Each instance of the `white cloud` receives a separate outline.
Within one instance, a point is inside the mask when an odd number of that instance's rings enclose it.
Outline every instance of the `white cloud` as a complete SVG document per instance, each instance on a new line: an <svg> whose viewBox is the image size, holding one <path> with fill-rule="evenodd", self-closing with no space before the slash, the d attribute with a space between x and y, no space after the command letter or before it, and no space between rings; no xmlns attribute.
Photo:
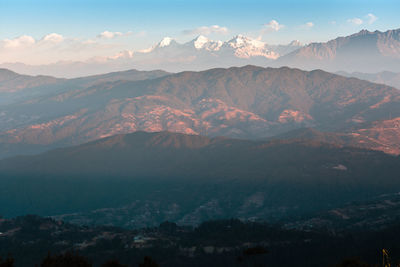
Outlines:
<svg viewBox="0 0 400 267"><path fill-rule="evenodd" d="M122 33L120 32L115 32L105 31L101 33L96 37L104 39L112 39L119 36L122 36Z"/></svg>
<svg viewBox="0 0 400 267"><path fill-rule="evenodd" d="M265 30L274 31L278 31L282 29L283 27L284 29L284 25L280 24L275 20L271 20L269 23L265 24L264 25Z"/></svg>
<svg viewBox="0 0 400 267"><path fill-rule="evenodd" d="M128 59L133 57L134 52L130 50L126 50L122 51L118 53L113 56L110 56L109 59L119 59L123 58Z"/></svg>
<svg viewBox="0 0 400 267"><path fill-rule="evenodd" d="M21 62L27 64L47 64L61 60L71 60L82 61L94 56L100 55L114 54L124 48L121 44L110 43L97 38L90 39L72 38L67 38L57 33L50 33L38 39L28 35L24 35L11 39L6 39L0 40L0 63L9 62Z"/></svg>
<svg viewBox="0 0 400 267"><path fill-rule="evenodd" d="M82 43L80 44L87 45L97 44L97 41L90 39L88 39L80 42Z"/></svg>
<svg viewBox="0 0 400 267"><path fill-rule="evenodd" d="M188 35L208 35L212 33L223 34L227 34L228 32L228 28L217 25L214 25L210 26L202 26L194 29L186 30L183 31L183 34Z"/></svg>
<svg viewBox="0 0 400 267"><path fill-rule="evenodd" d="M375 14L370 13L366 15L368 24L372 24L379 18L374 15Z"/></svg>
<svg viewBox="0 0 400 267"><path fill-rule="evenodd" d="M285 27L285 26L281 24L277 21L275 20L271 20L271 21L263 25L262 29L261 29L257 38L255 39L260 40L262 40L263 35L273 32L276 32L280 30Z"/></svg>
<svg viewBox="0 0 400 267"><path fill-rule="evenodd" d="M30 36L26 35L23 35L13 39L5 39L2 41L1 42L1 46L5 48L16 48L27 47L32 45L36 42L34 38Z"/></svg>
<svg viewBox="0 0 400 267"><path fill-rule="evenodd" d="M304 24L300 27L307 29L311 29L310 28L314 27L314 23L312 22L308 22Z"/></svg>
<svg viewBox="0 0 400 267"><path fill-rule="evenodd" d="M45 35L42 39L41 41L45 42L54 43L59 43L63 41L64 41L64 37L62 35L55 33L50 33L52 34Z"/></svg>
<svg viewBox="0 0 400 267"><path fill-rule="evenodd" d="M311 22L307 22L306 25L308 27L312 27L315 25Z"/></svg>
<svg viewBox="0 0 400 267"><path fill-rule="evenodd" d="M363 24L363 20L359 18L351 18L353 19L348 19L347 22L348 22L355 25L359 25Z"/></svg>
<svg viewBox="0 0 400 267"><path fill-rule="evenodd" d="M113 39L117 37L123 36L127 36L132 34L132 32L130 31L125 33L119 32L118 32L105 31L96 36L102 39Z"/></svg>
<svg viewBox="0 0 400 267"><path fill-rule="evenodd" d="M365 23L372 24L378 19L378 17L371 13L370 13L365 16L365 21L360 18L355 17L357 18L348 19L347 22L348 22L355 25L361 25Z"/></svg>

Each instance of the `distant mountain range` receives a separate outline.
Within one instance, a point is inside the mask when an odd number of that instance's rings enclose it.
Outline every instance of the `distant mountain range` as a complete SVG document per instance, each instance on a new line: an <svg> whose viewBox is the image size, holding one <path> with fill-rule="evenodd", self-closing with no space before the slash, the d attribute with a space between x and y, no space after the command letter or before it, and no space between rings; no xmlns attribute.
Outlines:
<svg viewBox="0 0 400 267"><path fill-rule="evenodd" d="M355 77L361 79L370 81L375 83L384 84L395 87L395 88L400 89L400 73L392 72L384 71L386 72L372 73L368 73L354 72L350 73L342 71L338 72L337 73L337 74L348 77Z"/></svg>
<svg viewBox="0 0 400 267"><path fill-rule="evenodd" d="M383 32L378 31L372 32L364 30L352 35L344 37L340 37L325 43L312 43L306 46L281 57L276 62L277 65L296 67L307 70L316 69L323 69L329 71L366 72L398 71L400 68L400 29Z"/></svg>
<svg viewBox="0 0 400 267"><path fill-rule="evenodd" d="M150 79L168 75L169 73L160 70L148 71L143 71L131 70L84 77L71 79L66 79L56 78L49 76L37 76L21 75L7 69L0 69L0 105L8 105L15 102L22 101L48 94L53 94L59 91L82 88L87 88L101 83L118 81L122 80L127 81L133 81Z"/></svg>
<svg viewBox="0 0 400 267"><path fill-rule="evenodd" d="M0 64L1 68L7 68L20 73L35 75L42 74L60 77L77 77L124 70L135 68L145 70L161 69L171 72L176 72L188 70L194 71L233 66L256 65L266 67L277 67L286 66L299 68L307 70L320 69L333 72L341 71L352 72L362 72L373 73L385 71L397 72L400 68L400 28L384 32L376 31L372 32L364 30L352 35L338 38L322 43L311 43L306 46L295 40L286 45L270 45L259 40L240 35L236 36L225 42L211 40L204 36L200 36L186 43L178 43L173 38L167 37L151 47L140 51L123 51L115 55L92 58L84 62L71 62L65 61L47 65L32 66L19 63Z"/></svg>
<svg viewBox="0 0 400 267"><path fill-rule="evenodd" d="M301 128L268 138L268 140L287 140L310 141L314 141L342 146L357 147L382 151L389 154L400 154L400 146L399 142L400 138L400 132L399 130L400 122L399 118L390 120L378 121L368 125L360 126L357 130L353 129L353 132L321 132L311 128Z"/></svg>
<svg viewBox="0 0 400 267"><path fill-rule="evenodd" d="M172 72L188 70L203 70L211 68L220 67L242 66L250 64L261 65L265 65L283 55L302 47L302 44L298 41L293 41L286 45L269 45L259 40L254 39L241 35L236 36L229 40L224 42L211 40L204 36L200 36L186 43L181 44L169 37L163 38L160 42L149 48L139 51L123 51L115 56L105 57L98 57L92 58L84 62L71 62L65 61L47 65L40 65L36 66L19 63L12 63L0 64L0 67L9 69L18 72L33 75L44 74L60 77L80 77L102 73L119 71L133 68L146 70L163 69Z"/></svg>
<svg viewBox="0 0 400 267"><path fill-rule="evenodd" d="M54 85L63 80L64 79L59 79L49 76L37 76L21 75L7 69L0 69L0 93L14 93L21 90L28 88L33 88L42 86L47 85Z"/></svg>
<svg viewBox="0 0 400 267"><path fill-rule="evenodd" d="M50 86L44 78L42 86L18 90L10 89L7 94L9 101L0 106L0 140L3 157L20 153L32 152L39 148L47 149L62 146L74 145L108 136L139 131L168 131L211 136L226 136L250 139L266 137L305 127L311 127L321 131L339 132L351 136L351 144L382 150L389 153L399 153L399 134L398 123L400 115L400 91L394 88L352 78L347 78L319 70L308 72L284 67L278 69L247 66L242 68L214 69L201 72L184 72L176 74L169 74L161 71L145 72L131 71L71 80L51 80ZM25 85L24 78L32 81L32 77L21 76L19 80Z"/></svg>

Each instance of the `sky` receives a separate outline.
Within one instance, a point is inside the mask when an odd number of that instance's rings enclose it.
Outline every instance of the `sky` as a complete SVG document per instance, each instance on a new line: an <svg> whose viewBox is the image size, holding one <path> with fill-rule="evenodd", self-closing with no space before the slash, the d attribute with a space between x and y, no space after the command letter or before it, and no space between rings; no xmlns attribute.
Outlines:
<svg viewBox="0 0 400 267"><path fill-rule="evenodd" d="M286 44L293 40L298 40L303 43L322 42L341 36L349 35L364 29L372 31L378 30L383 31L400 28L400 0L394 0L318 0L290 1L286 0L264 1L246 0L215 1L203 0L170 0L164 1L149 0L145 1L109 0L0 0L0 63L11 62L21 62L35 65L52 63L62 60L83 61L98 57L106 56L111 57L126 50L136 51L148 48L167 36L171 37L182 43L189 41L201 34L215 40L227 41L236 35L241 34L272 44Z"/></svg>

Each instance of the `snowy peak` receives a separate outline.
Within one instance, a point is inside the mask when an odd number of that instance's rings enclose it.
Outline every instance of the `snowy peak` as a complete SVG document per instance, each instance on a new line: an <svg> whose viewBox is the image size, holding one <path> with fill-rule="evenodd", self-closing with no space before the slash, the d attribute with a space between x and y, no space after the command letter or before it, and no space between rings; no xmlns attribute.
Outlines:
<svg viewBox="0 0 400 267"><path fill-rule="evenodd" d="M173 39L170 37L165 37L159 42L158 47L164 47L168 46L172 43Z"/></svg>
<svg viewBox="0 0 400 267"><path fill-rule="evenodd" d="M270 59L275 59L279 57L279 54L274 52L268 49L267 44L259 40L250 38L242 35L237 35L232 39L227 42L224 46L228 47L234 50L237 57L246 59L252 57L258 57L256 56L264 57Z"/></svg>
<svg viewBox="0 0 400 267"><path fill-rule="evenodd" d="M242 35L238 35L229 41L228 42L229 45L234 48L242 47L247 46L251 46L255 48L263 48L267 45L265 43L259 40L253 39Z"/></svg>
<svg viewBox="0 0 400 267"><path fill-rule="evenodd" d="M211 40L206 37L202 35L201 35L192 41L193 42L193 46L198 50L204 49L208 51L218 51L222 45L224 43L220 41L215 41Z"/></svg>
<svg viewBox="0 0 400 267"><path fill-rule="evenodd" d="M202 35L198 36L194 41L194 45L196 49L200 49L204 47L204 45L208 43L209 41L210 40L206 37Z"/></svg>
<svg viewBox="0 0 400 267"><path fill-rule="evenodd" d="M169 37L164 37L160 42L146 49L139 50L138 52L143 53L148 53L152 52L158 48L164 48L170 46L175 43L176 45L177 43L173 38Z"/></svg>

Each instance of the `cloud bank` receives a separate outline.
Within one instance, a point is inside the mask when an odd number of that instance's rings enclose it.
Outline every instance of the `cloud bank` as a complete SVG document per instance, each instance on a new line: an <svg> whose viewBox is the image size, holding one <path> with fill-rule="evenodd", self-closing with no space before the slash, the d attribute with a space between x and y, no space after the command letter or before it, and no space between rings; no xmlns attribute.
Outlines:
<svg viewBox="0 0 400 267"><path fill-rule="evenodd" d="M357 26L366 23L371 25L371 24L375 23L378 18L378 17L371 13L370 13L365 16L365 20L362 19L357 17L353 18L347 20L347 22Z"/></svg>
<svg viewBox="0 0 400 267"><path fill-rule="evenodd" d="M312 29L310 28L314 27L314 23L312 22L308 22L306 23L302 25L301 24L301 28L306 29Z"/></svg>
<svg viewBox="0 0 400 267"><path fill-rule="evenodd" d="M119 32L115 32L107 31L107 30L97 35L97 38L104 39L112 39L123 36L128 36L132 34L132 32L130 31L125 33Z"/></svg>
<svg viewBox="0 0 400 267"><path fill-rule="evenodd" d="M277 21L275 20L271 20L271 21L265 24L264 25L264 29L267 31L278 31L285 27L285 26L281 24Z"/></svg>
<svg viewBox="0 0 400 267"><path fill-rule="evenodd" d="M217 25L213 25L211 26L202 26L194 29L184 30L183 33L185 35L209 35L213 33L220 34L227 34L228 32L228 28Z"/></svg>
<svg viewBox="0 0 400 267"><path fill-rule="evenodd" d="M372 24L379 18L374 15L375 14L370 13L366 15L368 23L368 24Z"/></svg>
<svg viewBox="0 0 400 267"><path fill-rule="evenodd" d="M359 25L363 24L363 20L359 18L351 18L353 19L348 19L347 21L352 24L355 25Z"/></svg>
<svg viewBox="0 0 400 267"><path fill-rule="evenodd" d="M113 54L121 49L117 44L103 42L102 40L97 38L91 39L67 38L60 34L56 33L51 33L37 39L29 35L23 35L10 39L6 39L0 40L0 63L13 62L22 62L28 64L47 64L62 60L70 61L71 60L81 61L100 54ZM108 39L124 35L120 35L113 33L113 37L107 33L103 35L108 37Z"/></svg>

